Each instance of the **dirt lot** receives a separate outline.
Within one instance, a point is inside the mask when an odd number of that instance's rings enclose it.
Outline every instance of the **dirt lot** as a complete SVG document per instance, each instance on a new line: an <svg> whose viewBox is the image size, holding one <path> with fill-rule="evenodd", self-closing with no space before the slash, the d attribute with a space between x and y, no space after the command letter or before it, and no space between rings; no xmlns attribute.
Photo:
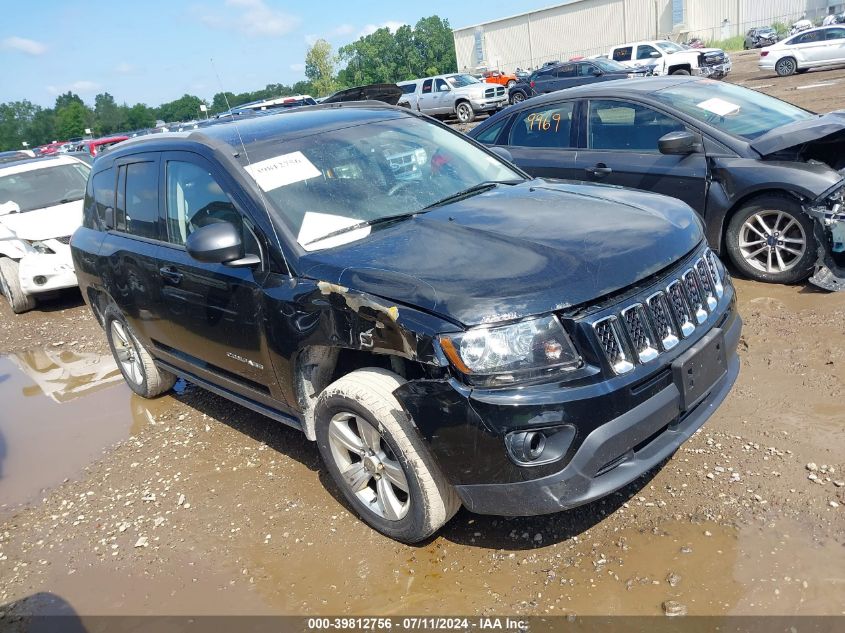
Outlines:
<svg viewBox="0 0 845 633"><path fill-rule="evenodd" d="M97 324L74 291L19 317L0 301L0 605L7 617L44 607L43 592L53 593L81 614L211 613L444 614L659 614L674 607L692 614L845 614L845 429L845 294L826 294L808 286L780 287L737 281L740 311L745 321L739 382L722 408L664 467L604 501L573 511L528 520L475 516L463 510L436 537L415 548L397 544L368 529L346 510L323 470L315 447L294 431L187 384L178 384L176 393L150 402L135 397L122 382ZM819 111L841 106L845 71L813 72L789 79L757 77L754 54L737 55L733 79Z"/></svg>

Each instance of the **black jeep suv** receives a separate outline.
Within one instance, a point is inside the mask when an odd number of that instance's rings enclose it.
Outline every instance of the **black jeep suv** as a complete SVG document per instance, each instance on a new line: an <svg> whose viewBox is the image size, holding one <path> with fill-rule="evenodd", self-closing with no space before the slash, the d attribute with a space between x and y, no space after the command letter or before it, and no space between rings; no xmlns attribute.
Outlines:
<svg viewBox="0 0 845 633"><path fill-rule="evenodd" d="M151 136L125 142L96 161L85 199L84 223L70 242L82 292L102 325L125 378L134 392L149 398L168 390L178 376L304 432L318 446L326 467L349 503L368 524L393 538L414 543L437 531L462 504L474 512L507 515L550 513L585 503L616 490L669 457L715 410L734 384L739 364L735 351L741 328L732 286L720 262L707 247L699 219L686 204L664 196L612 187L533 180L482 146L429 119L403 109L370 102L302 108L184 134Z"/></svg>

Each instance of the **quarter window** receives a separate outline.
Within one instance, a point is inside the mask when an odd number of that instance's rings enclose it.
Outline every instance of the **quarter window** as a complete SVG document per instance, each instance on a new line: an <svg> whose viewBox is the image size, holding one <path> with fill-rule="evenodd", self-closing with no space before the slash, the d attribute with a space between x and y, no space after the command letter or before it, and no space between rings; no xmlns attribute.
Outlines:
<svg viewBox="0 0 845 633"><path fill-rule="evenodd" d="M607 100L590 101L589 122L589 145L591 149L624 150L643 152L658 152L658 139L670 132L684 130L684 125L675 119L643 105L627 102Z"/></svg>
<svg viewBox="0 0 845 633"><path fill-rule="evenodd" d="M632 57L633 47L624 47L618 48L614 50L612 58L616 61L630 61Z"/></svg>
<svg viewBox="0 0 845 633"><path fill-rule="evenodd" d="M126 167L125 196L125 230L134 235L147 238L158 239L158 165L154 162L129 163Z"/></svg>
<svg viewBox="0 0 845 633"><path fill-rule="evenodd" d="M488 145L495 143L504 126L507 122L509 118L505 117L477 136L476 140L481 143Z"/></svg>
<svg viewBox="0 0 845 633"><path fill-rule="evenodd" d="M567 102L549 107L539 108L524 111L518 115L511 129L509 145L528 147L563 148L571 148L571 130L574 106L574 102Z"/></svg>

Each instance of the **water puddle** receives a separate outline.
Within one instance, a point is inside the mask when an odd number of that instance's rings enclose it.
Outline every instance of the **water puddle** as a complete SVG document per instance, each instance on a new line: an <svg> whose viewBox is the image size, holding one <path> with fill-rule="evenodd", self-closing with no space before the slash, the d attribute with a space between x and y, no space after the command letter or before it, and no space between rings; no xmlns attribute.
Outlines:
<svg viewBox="0 0 845 633"><path fill-rule="evenodd" d="M149 420L148 405L129 390L111 356L53 348L44 348L0 356L0 486L0 511L37 499L40 492L76 475L110 446L136 432Z"/></svg>

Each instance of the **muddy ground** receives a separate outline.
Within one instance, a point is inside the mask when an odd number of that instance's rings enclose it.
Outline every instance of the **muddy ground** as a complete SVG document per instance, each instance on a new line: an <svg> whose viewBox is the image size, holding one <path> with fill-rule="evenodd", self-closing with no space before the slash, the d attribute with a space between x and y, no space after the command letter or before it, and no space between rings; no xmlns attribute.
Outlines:
<svg viewBox="0 0 845 633"><path fill-rule="evenodd" d="M437 536L416 547L397 544L370 530L347 511L323 470L315 447L297 432L182 382L174 393L150 402L137 398L122 384L100 329L76 292L69 292L25 315L16 316L0 301L0 589L0 611L9 616L56 605L55 595L80 614L345 614L661 614L665 606L696 614L845 614L845 293L827 295L808 286L778 287L737 280L740 312L746 322L740 348L742 368L736 387L715 416L661 468L605 500L576 510L530 520L477 516L462 510ZM753 55L738 55L734 82L774 84L763 89L818 111L840 107L845 82L817 89L797 90L798 86L845 77L843 70L785 79L757 77Z"/></svg>

